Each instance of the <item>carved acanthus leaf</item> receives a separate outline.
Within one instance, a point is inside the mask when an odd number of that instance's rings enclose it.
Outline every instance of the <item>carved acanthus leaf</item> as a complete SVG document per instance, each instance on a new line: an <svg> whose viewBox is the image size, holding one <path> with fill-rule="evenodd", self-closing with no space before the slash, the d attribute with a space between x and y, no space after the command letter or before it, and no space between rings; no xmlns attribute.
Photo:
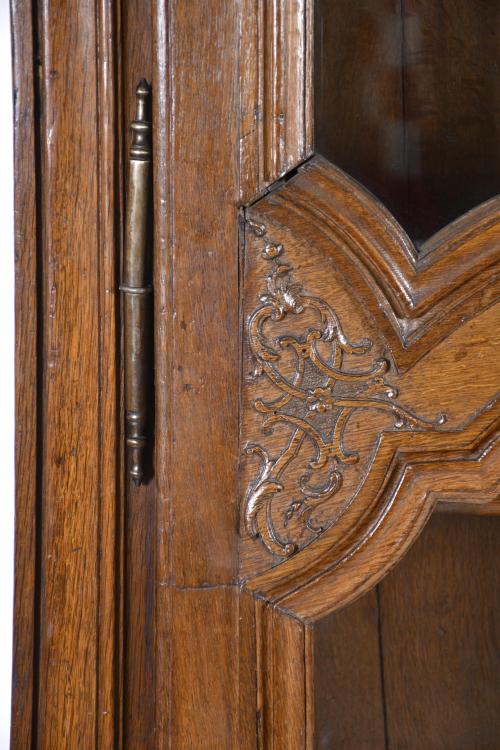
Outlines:
<svg viewBox="0 0 500 750"><path fill-rule="evenodd" d="M254 382L264 375L278 390L277 398L271 401L256 397L253 408L263 416L261 427L264 434L270 433L277 424L289 427L289 440L275 457L262 445L248 444L246 454L260 458L258 473L248 488L245 501L245 527L251 537L260 538L270 552L279 556L289 556L321 534L327 526L313 522L313 512L340 490L347 467L359 460L358 453L345 449L343 436L354 411L382 410L393 417L393 428L404 430L433 430L445 421L444 414L433 420L424 420L397 402L398 391L383 377L391 366L385 358L374 359L367 370L349 370L344 365L344 355L364 355L371 350L372 341L366 338L353 342L348 339L334 310L324 299L308 294L293 277L291 265L282 261L283 245L267 242L260 254L270 264L265 291L259 296L259 304L249 316L247 327L248 342L255 362ZM287 534L278 531L274 518L275 498L284 496L286 472L301 459L301 450L306 440L313 446L314 457L305 463L298 487L299 497L290 497L281 526ZM269 332L269 325L293 316L301 316L306 310L317 318L317 325L304 333L273 338ZM291 376L279 368L284 350L294 353L294 371ZM252 224L251 231L260 238L266 234L265 226ZM305 535L295 538L290 530L292 518Z"/></svg>

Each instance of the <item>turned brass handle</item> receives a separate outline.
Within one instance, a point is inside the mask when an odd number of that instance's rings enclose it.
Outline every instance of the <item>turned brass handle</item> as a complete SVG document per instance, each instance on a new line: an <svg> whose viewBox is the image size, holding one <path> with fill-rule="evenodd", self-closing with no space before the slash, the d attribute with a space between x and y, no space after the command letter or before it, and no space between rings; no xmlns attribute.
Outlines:
<svg viewBox="0 0 500 750"><path fill-rule="evenodd" d="M144 78L138 85L136 91L136 118L131 124L132 141L129 152L128 173L128 188L126 198L125 246L123 264L121 290L123 294L124 332L125 426L128 471L135 484L139 485L144 480L144 458L147 441L148 421L148 394L150 387L150 358L151 336L150 327L151 305L150 261L148 254L150 215L151 165L151 124L149 120L149 109L150 89Z"/></svg>

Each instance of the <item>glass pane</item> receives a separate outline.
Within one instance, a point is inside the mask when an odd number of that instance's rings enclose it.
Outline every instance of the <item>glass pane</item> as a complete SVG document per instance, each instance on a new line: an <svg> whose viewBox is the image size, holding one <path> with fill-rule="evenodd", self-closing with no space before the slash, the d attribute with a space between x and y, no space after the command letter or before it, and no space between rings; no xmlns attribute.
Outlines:
<svg viewBox="0 0 500 750"><path fill-rule="evenodd" d="M339 0L315 0L315 150L359 180L384 202L418 244L464 212L500 192L500 2L495 0Z"/></svg>

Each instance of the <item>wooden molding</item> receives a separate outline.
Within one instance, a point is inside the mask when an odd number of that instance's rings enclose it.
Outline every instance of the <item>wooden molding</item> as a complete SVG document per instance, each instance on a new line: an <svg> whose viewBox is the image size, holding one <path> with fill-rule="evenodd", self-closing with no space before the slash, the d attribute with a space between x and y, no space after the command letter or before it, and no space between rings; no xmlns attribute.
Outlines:
<svg viewBox="0 0 500 750"><path fill-rule="evenodd" d="M272 194L267 204L270 216L281 222L285 213L289 214L288 225L297 229L305 221L317 237L321 235L330 239L328 253L335 249L335 263L340 267L361 296L373 300L372 311L391 348L397 368L403 372L460 324L496 301L500 288L500 273L498 267L498 242L500 235L500 197L495 197L469 212L433 236L418 251L406 233L386 208L368 191L353 179L321 157L317 156L301 168L299 177Z"/></svg>
<svg viewBox="0 0 500 750"><path fill-rule="evenodd" d="M298 748L312 747L313 721L312 652L313 642L311 629L298 620L287 616L276 608L258 599L255 602L255 616L257 659L257 746L265 748L269 747ZM287 705L287 710L283 711L283 705Z"/></svg>
<svg viewBox="0 0 500 750"><path fill-rule="evenodd" d="M379 466L372 467L362 492L355 501L368 508L361 521L340 539L338 531L334 540L321 539L320 549L312 550L300 560L300 570L283 571L278 583L276 576L265 574L252 582L265 597L271 599L280 607L305 621L316 620L345 605L373 587L401 558L418 535L428 519L436 502L450 495L456 498L474 494L486 502L499 499L500 493L497 471L500 454L499 426L500 408L498 400L494 409L488 409L463 432L440 434L440 445L426 451L396 445L397 437L387 432L377 455ZM380 488L372 505L365 501L376 485ZM384 476L382 480L380 468L382 463Z"/></svg>
<svg viewBox="0 0 500 750"><path fill-rule="evenodd" d="M313 0L244 0L241 17L240 46L240 104L241 116L239 141L240 149L240 201L247 204L267 187L312 154L313 141L312 124L312 26Z"/></svg>
<svg viewBox="0 0 500 750"><path fill-rule="evenodd" d="M242 470L241 574L250 590L301 620L311 622L342 606L373 586L401 557L418 534L438 502L497 511L500 488L495 472L499 459L500 404L495 369L498 321L499 198L486 202L434 236L418 251L387 210L356 182L320 157L313 157L294 177L247 210L244 281L245 342L243 359Z"/></svg>
<svg viewBox="0 0 500 750"><path fill-rule="evenodd" d="M37 406L38 373L37 338L38 315L37 298L37 227L35 182L36 178L34 114L35 110L31 5L24 3L11 3L12 23L13 85L17 93L14 102L14 187L16 283L15 297L16 351L16 413L15 471L16 475L15 549L13 675L11 734L12 748L32 747L33 678L36 668L33 657L36 615L36 557L37 509L37 437L40 415Z"/></svg>
<svg viewBox="0 0 500 750"><path fill-rule="evenodd" d="M105 0L78 10L73 2L56 9L49 5L38 8L38 22L33 24L33 7L26 3L12 3L15 105L16 335L16 553L13 688L11 746L15 748L56 746L63 740L71 745L110 747L116 743L120 709L118 690L119 662L119 573L121 505L119 487L118 347L116 286L118 185L115 32L115 8Z"/></svg>

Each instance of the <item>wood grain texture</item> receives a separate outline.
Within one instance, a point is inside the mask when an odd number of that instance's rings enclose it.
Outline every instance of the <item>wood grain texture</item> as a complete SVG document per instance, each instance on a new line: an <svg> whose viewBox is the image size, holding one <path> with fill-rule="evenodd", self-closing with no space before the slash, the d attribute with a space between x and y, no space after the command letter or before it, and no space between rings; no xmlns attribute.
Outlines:
<svg viewBox="0 0 500 750"><path fill-rule="evenodd" d="M311 142L311 87L303 84L310 71L310 3L247 3L240 8L223 3L214 4L208 17L201 3L176 2L157 5L155 13L154 129L155 179L155 290L157 441L155 458L157 518L156 571L156 747L172 746L255 747L256 737L254 669L255 627L252 598L246 593L240 600L238 627L234 626L239 595L228 587L237 577L238 384L236 374L240 355L239 324L238 200L247 200L306 155ZM215 628L218 642L210 652L210 661L189 659L185 634L196 649L201 641L211 641ZM226 672L238 662L242 677ZM216 699L207 707L207 696L215 690ZM227 695L219 694L222 675ZM233 698L239 696L239 721ZM240 151L233 148L240 136Z"/></svg>
<svg viewBox="0 0 500 750"><path fill-rule="evenodd" d="M361 296L373 299L371 311L388 342L399 370L403 370L426 353L464 319L493 303L498 293L497 247L499 231L499 197L488 201L457 220L435 235L418 250L387 209L358 183L320 157L315 157L300 170L300 174L258 206L266 206L266 215L282 222L287 213L287 228L300 234L306 221L308 234L314 231L319 245L335 253L336 264ZM327 243L320 236L325 234L331 242Z"/></svg>
<svg viewBox="0 0 500 750"><path fill-rule="evenodd" d="M313 128L312 115L312 42L313 4L311 0L294 0L287 2L280 0L244 0L241 11L240 52L240 106L241 114L239 139L240 155L240 201L247 203L287 172L295 167L312 153Z"/></svg>
<svg viewBox="0 0 500 750"><path fill-rule="evenodd" d="M379 619L379 610L376 591L371 591L351 605L319 621L314 627L314 684L315 724L314 747L320 750L386 750L386 741L384 719L385 702L378 627Z"/></svg>
<svg viewBox="0 0 500 750"><path fill-rule="evenodd" d="M155 477L156 491L155 636L156 694L154 747L236 747L239 727L248 741L255 733L254 711L251 701L239 711L238 667L252 671L245 650L253 647L245 636L246 614L238 610L236 510L237 497L238 383L234 376L239 361L238 240L238 46L240 19L237 7L218 2L207 17L206 6L192 1L154 4L154 73L153 118L155 186L155 357L156 420Z"/></svg>
<svg viewBox="0 0 500 750"><path fill-rule="evenodd" d="M242 465L242 505L265 520L261 529L242 519L241 571L249 587L300 617L316 619L365 591L392 566L419 532L437 501L493 503L498 497L498 354L497 327L499 210L495 199L456 221L418 250L384 208L355 182L320 158L315 156L292 179L249 209L244 282L246 339L243 363L243 399L242 447L251 446ZM307 384L313 376L310 363L302 376L286 350L295 335L302 342L298 359L312 362L305 336L316 330L327 346L326 321L334 339L340 329L348 342L373 342L359 354L346 354L345 376L340 377L343 391L335 391L333 406L356 409L330 447L309 422L328 393L299 391L300 377ZM338 456L336 485L324 504L296 505L309 467L308 484L325 486L325 470L311 479L311 461L323 467L328 454ZM297 402L269 403L286 392L286 377L295 377L295 398L315 401L304 416ZM281 463L293 469L274 479L274 466L285 447ZM274 459L258 468L262 450ZM306 443L290 431L291 425L308 436ZM349 380L364 381L365 385L347 391ZM399 429L390 412L402 408ZM266 524L271 542L262 545ZM446 422L439 425L438 414L446 414ZM291 482L287 492L278 483ZM290 541L281 546L275 542L280 538ZM412 426L414 416L425 420Z"/></svg>
<svg viewBox="0 0 500 750"><path fill-rule="evenodd" d="M20 436L17 471L17 521L22 523L16 545L17 579L24 589L17 593L15 618L16 650L14 677L12 747L55 747L63 740L69 744L106 747L116 741L119 710L118 582L117 571L119 493L117 488L119 432L117 401L117 303L115 287L116 254L116 123L113 12L108 3L81 7L82 24L73 24L76 9L70 4L62 10L46 3L33 18L33 7L16 3L12 18L15 41L17 118L16 162L18 275L17 280L17 325L22 327L17 338L17 429ZM29 465L24 464L38 432L38 443ZM35 86L32 75L34 53L37 57ZM39 376L33 371L35 351ZM67 48L71 47L75 55L68 59ZM35 554L35 515L37 530Z"/></svg>
<svg viewBox="0 0 500 750"><path fill-rule="evenodd" d="M25 2L13 2L11 6L14 102L14 161L15 263L16 387L15 416L16 420L15 459L16 484L14 628L11 744L13 748L31 747L32 732L33 686L37 657L35 635L36 607L36 544L37 522L37 435L40 417L37 400L37 244L35 134L35 115L33 53L33 35L31 9Z"/></svg>
<svg viewBox="0 0 500 750"><path fill-rule="evenodd" d="M175 589L173 596L173 607L175 614L172 636L172 690L171 739L172 747L197 748L229 748L238 747L238 694L236 678L238 673L238 649L229 645L237 632L238 618L238 593L236 587L218 587L213 589L183 590Z"/></svg>
<svg viewBox="0 0 500 750"><path fill-rule="evenodd" d="M39 8L40 62L42 206L42 289L43 363L42 494L40 636L40 674L38 720L38 748L53 748L65 737L67 744L91 747L95 742L96 725L98 586L97 577L99 494L99 289L98 216L96 208L98 140L95 126L97 85L95 61L86 51L96 45L95 6L88 2L78 6L71 1L62 7L50 4ZM77 13L82 21L77 25L71 22Z"/></svg>
<svg viewBox="0 0 500 750"><path fill-rule="evenodd" d="M237 569L236 506L236 444L238 432L238 383L234 375L238 370L238 228L236 206L238 177L235 147L238 130L237 48L238 38L238 15L236 7L223 3L215 4L207 17L205 6L196 2L175 2L170 10L171 65L170 69L171 105L170 119L175 129L170 168L170 236L172 260L172 276L170 282L174 319L171 343L175 365L170 394L172 402L170 437L175 446L172 466L172 560L174 581L180 587L232 583ZM193 27L200 28L193 45Z"/></svg>
<svg viewBox="0 0 500 750"><path fill-rule="evenodd" d="M358 179L384 202L419 244L449 222L500 191L499 171L498 90L495 83L499 54L500 10L495 0L471 3L466 0L448 0L438 3L417 0L393 1L363 0L358 2L319 0L315 5L315 150Z"/></svg>
<svg viewBox="0 0 500 750"><path fill-rule="evenodd" d="M457 515L434 517L406 558L380 585L380 594L383 652L389 745L417 750L423 747L433 750L467 748L490 750L497 747L500 735L499 592L498 548L500 536L500 518L473 518Z"/></svg>

